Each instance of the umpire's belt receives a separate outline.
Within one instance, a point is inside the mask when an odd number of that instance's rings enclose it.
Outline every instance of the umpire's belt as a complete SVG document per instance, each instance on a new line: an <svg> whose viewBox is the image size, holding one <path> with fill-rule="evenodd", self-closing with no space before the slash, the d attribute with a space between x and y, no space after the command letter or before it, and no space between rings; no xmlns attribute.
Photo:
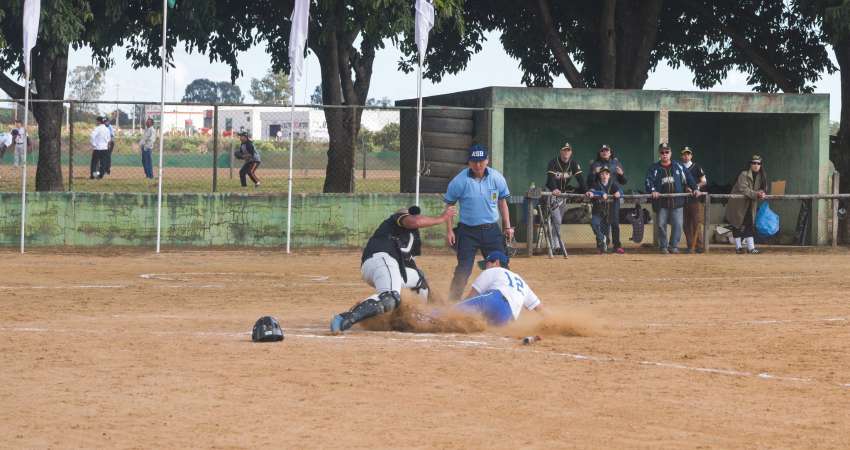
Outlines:
<svg viewBox="0 0 850 450"><path fill-rule="evenodd" d="M458 224L461 226L471 229L477 229L484 230L494 228L498 228L499 226L497 222L493 222L495 223L489 223L477 225L469 225L462 223Z"/></svg>

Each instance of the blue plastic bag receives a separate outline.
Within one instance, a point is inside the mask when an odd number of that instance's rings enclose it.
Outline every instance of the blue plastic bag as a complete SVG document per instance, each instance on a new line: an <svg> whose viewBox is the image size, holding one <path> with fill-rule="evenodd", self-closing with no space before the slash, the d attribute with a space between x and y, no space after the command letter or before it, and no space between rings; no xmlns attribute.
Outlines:
<svg viewBox="0 0 850 450"><path fill-rule="evenodd" d="M756 213L755 226L757 233L761 236L767 237L775 235L778 231L780 225L779 216L770 209L767 202L762 202L759 206Z"/></svg>

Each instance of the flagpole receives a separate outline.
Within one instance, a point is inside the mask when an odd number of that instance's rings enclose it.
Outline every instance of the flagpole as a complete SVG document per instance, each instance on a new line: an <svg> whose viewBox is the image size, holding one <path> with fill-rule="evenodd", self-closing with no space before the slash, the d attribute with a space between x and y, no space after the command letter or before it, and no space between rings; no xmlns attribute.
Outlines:
<svg viewBox="0 0 850 450"><path fill-rule="evenodd" d="M26 213L27 169L27 160L28 154L27 150L28 140L28 111L30 88L30 73L27 69L26 78L25 105L24 112L24 124L23 142L24 156L23 160L21 211L20 249L22 255L25 251L25 235Z"/></svg>
<svg viewBox="0 0 850 450"><path fill-rule="evenodd" d="M165 119L164 102L166 75L166 41L168 0L163 0L162 44L161 51L161 100L160 119L159 142L158 194L157 201L157 225L156 248L156 253L160 253L161 239L162 194L163 158L164 140L163 142L164 132L164 125Z"/></svg>
<svg viewBox="0 0 850 450"><path fill-rule="evenodd" d="M419 63L417 73L418 81L417 86L418 108L417 139L416 177L415 201L415 205L419 206L421 164L422 130L422 106L423 101L421 92L422 80L421 69L422 71L422 54L420 50L419 57Z"/></svg>
<svg viewBox="0 0 850 450"><path fill-rule="evenodd" d="M286 251L288 255L290 252L291 222L292 199L293 181L293 165L294 143L294 125L295 103L295 80L293 79L291 90L292 94L291 101L291 113L290 136L289 167L288 186L287 221Z"/></svg>

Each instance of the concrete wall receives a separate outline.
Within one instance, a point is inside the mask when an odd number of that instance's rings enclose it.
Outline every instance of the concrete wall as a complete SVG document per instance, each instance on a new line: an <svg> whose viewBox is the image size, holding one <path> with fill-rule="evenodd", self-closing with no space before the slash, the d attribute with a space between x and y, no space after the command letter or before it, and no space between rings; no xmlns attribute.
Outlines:
<svg viewBox="0 0 850 450"><path fill-rule="evenodd" d="M27 196L27 220L26 241L28 246L97 246L106 245L155 246L156 232L156 194L67 193L32 193ZM280 247L286 245L287 196L224 194L170 194L163 197L163 221L162 244L166 246L249 246ZM378 224L396 210L413 204L413 194L325 194L303 195L293 196L292 248L322 247L362 247ZM0 192L0 245L15 246L19 245L20 219L20 194ZM436 215L442 211L443 205L439 194L421 195L421 202L424 214ZM422 230L426 245L441 246L444 241L444 227L439 226Z"/></svg>

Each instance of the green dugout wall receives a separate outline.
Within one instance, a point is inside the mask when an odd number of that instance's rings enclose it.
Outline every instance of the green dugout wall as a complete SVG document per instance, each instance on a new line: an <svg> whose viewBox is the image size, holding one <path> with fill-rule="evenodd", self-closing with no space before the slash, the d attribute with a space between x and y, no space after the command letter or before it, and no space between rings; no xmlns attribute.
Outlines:
<svg viewBox="0 0 850 450"><path fill-rule="evenodd" d="M576 157L585 170L602 144L609 144L625 167L627 179L626 190L641 191L647 169L657 158L657 143L668 140L675 154L686 144L695 151L695 161L705 166L710 184L731 185L752 154L761 154L766 160L765 167L771 180L787 180L786 194L826 193L829 173L828 149L829 145L828 126L829 96L825 94L772 94L626 90L487 87L481 89L423 98L423 105L432 108L429 114L440 115L436 106L481 108L468 116L467 141L479 142L491 149L491 165L505 174L513 194L523 194L533 181L539 187L545 182L545 166L565 142L571 142ZM423 134L423 165L441 168L429 173L428 182L421 185L422 192L443 192L449 179L463 167L463 161L454 153L454 164L444 161L446 152L432 145L431 134L427 140ZM402 191L412 193L415 179L416 142L402 139ZM815 202L812 217L812 242L826 243L826 207ZM402 112L402 136L416 136L415 111L406 110ZM772 202L786 220L796 217L796 211L782 211L799 207L799 203ZM441 146L446 143L445 135L451 136L452 129L440 130L433 121L427 130L444 139L436 141ZM415 99L397 102L405 106L415 106ZM455 140L456 151L461 151L463 141Z"/></svg>

